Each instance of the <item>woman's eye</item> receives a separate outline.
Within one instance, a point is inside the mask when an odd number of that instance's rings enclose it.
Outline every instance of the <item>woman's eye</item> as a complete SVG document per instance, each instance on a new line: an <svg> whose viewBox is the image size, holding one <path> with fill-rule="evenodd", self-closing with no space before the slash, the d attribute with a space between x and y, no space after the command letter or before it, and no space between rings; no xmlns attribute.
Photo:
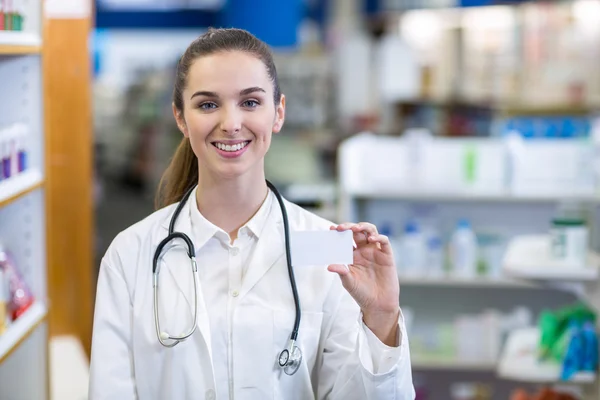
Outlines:
<svg viewBox="0 0 600 400"><path fill-rule="evenodd" d="M204 103L200 104L198 108L205 110L209 110L210 109L216 108L216 104L214 103L206 102L208 103Z"/></svg>
<svg viewBox="0 0 600 400"><path fill-rule="evenodd" d="M244 107L253 108L259 105L259 103L255 100L247 100L242 103L242 104Z"/></svg>

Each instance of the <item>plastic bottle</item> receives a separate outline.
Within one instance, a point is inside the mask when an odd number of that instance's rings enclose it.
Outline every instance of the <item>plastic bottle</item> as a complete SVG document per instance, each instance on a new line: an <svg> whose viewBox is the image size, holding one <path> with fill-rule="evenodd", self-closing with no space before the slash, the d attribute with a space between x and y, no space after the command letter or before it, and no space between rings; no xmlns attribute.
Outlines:
<svg viewBox="0 0 600 400"><path fill-rule="evenodd" d="M452 265L455 275L465 277L472 277L476 274L477 252L477 240L468 220L463 219L458 222L456 229L452 235L450 244Z"/></svg>
<svg viewBox="0 0 600 400"><path fill-rule="evenodd" d="M8 300L9 302L8 285L5 276L4 270L0 267L0 335L4 334L7 330L8 316Z"/></svg>
<svg viewBox="0 0 600 400"><path fill-rule="evenodd" d="M569 325L568 337L569 339L568 347L562 363L561 380L566 381L571 379L573 375L580 371L582 369L583 359L583 343L580 326L576 321L571 321Z"/></svg>
<svg viewBox="0 0 600 400"><path fill-rule="evenodd" d="M443 245L442 241L440 237L436 235L429 237L427 244L427 259L426 266L428 275L436 277L443 275L444 269L444 256Z"/></svg>
<svg viewBox="0 0 600 400"><path fill-rule="evenodd" d="M0 131L0 158L2 162L3 166L2 170L4 179L9 179L11 176L11 164L9 142L9 133L8 129L3 129L5 130Z"/></svg>
<svg viewBox="0 0 600 400"><path fill-rule="evenodd" d="M420 231L417 224L412 221L406 224L404 234L401 240L401 247L399 256L400 262L400 272L409 275L418 275L422 270L425 263L426 247L424 237Z"/></svg>
<svg viewBox="0 0 600 400"><path fill-rule="evenodd" d="M28 136L29 132L27 126L20 123L15 130L17 133L17 158L18 172L24 172L28 167Z"/></svg>
<svg viewBox="0 0 600 400"><path fill-rule="evenodd" d="M586 321L583 326L582 333L584 344L582 370L588 372L596 372L598 368L598 353L599 349L598 344L598 338L593 322L589 321Z"/></svg>

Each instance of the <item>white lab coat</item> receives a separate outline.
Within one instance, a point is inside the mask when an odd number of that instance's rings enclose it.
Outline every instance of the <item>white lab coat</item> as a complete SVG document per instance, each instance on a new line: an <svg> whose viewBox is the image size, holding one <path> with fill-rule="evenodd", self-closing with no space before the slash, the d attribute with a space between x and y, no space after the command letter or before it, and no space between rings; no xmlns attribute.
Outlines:
<svg viewBox="0 0 600 400"><path fill-rule="evenodd" d="M384 371L374 371L366 333L357 304L342 287L339 277L322 266L295 269L302 314L298 343L303 353L303 362L295 375L287 376L276 363L279 352L286 346L294 321L294 303L288 278L281 213L271 215L258 241L239 295L232 330L233 368L233 400L287 399L404 400L414 399L408 342L403 322L400 317L400 355L382 361ZM90 378L90 399L148 400L221 399L215 388L209 321L202 293L198 293L198 320L196 333L173 348L163 347L157 339L153 307L152 258L159 242L167 236L168 226L176 205L171 205L158 211L119 234L111 245L102 261L98 281L94 321ZM161 329L173 334L182 334L191 327L194 295L190 263L183 246L170 246L160 262L160 307ZM329 229L330 223L287 201L286 206L291 230ZM191 223L187 213L182 212L174 228L191 236Z"/></svg>

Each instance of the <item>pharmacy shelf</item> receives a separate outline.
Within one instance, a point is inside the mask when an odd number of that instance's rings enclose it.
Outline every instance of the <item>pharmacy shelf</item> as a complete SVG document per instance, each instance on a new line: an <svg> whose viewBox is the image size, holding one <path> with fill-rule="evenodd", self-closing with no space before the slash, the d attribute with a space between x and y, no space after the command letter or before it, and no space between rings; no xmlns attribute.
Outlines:
<svg viewBox="0 0 600 400"><path fill-rule="evenodd" d="M47 313L47 307L41 302L36 302L22 315L12 323L6 332L0 336L0 364L9 357L12 352L18 348L21 343L31 335L38 325L45 320Z"/></svg>
<svg viewBox="0 0 600 400"><path fill-rule="evenodd" d="M594 252L590 252L586 265L582 266L573 265L553 259L550 252L550 237L547 235L527 235L515 237L509 244L503 262L503 270L506 275L514 278L534 280L557 281L569 281L573 282L588 281L593 281L597 279L599 275L600 255Z"/></svg>
<svg viewBox="0 0 600 400"><path fill-rule="evenodd" d="M5 206L8 204L43 185L43 176L39 170L31 170L22 173L12 178L0 181L0 208Z"/></svg>
<svg viewBox="0 0 600 400"><path fill-rule="evenodd" d="M19 54L36 54L41 52L41 40L39 36L35 34L26 32L18 32L2 31L0 34L0 54L4 55Z"/></svg>
<svg viewBox="0 0 600 400"><path fill-rule="evenodd" d="M501 289L514 288L538 288L538 286L528 282L504 278L482 277L459 277L448 275L420 277L419 276L399 275L399 281L401 286L443 287L472 288L497 288Z"/></svg>
<svg viewBox="0 0 600 400"><path fill-rule="evenodd" d="M538 328L534 327L530 328L525 328L516 330L510 333L507 339L499 361L497 373L499 378L514 381L533 383L558 383L565 382L560 379L561 366L557 363L545 362L540 362L537 357L537 347L539 340L540 332ZM595 382L597 374L582 372L576 374L566 382L580 384L590 384Z"/></svg>
<svg viewBox="0 0 600 400"><path fill-rule="evenodd" d="M419 190L402 191L382 188L381 190L374 191L364 190L352 191L346 194L359 201L380 200L394 200L428 202L478 202L501 203L556 203L566 201L575 201L581 203L589 203L593 204L600 203L600 197L584 193L555 193L517 194L501 190L496 191L482 190L451 191Z"/></svg>
<svg viewBox="0 0 600 400"><path fill-rule="evenodd" d="M454 358L429 357L423 356L416 356L411 358L411 364L414 369L425 370L454 371L483 372L495 372L497 367L497 362L484 360L473 360Z"/></svg>

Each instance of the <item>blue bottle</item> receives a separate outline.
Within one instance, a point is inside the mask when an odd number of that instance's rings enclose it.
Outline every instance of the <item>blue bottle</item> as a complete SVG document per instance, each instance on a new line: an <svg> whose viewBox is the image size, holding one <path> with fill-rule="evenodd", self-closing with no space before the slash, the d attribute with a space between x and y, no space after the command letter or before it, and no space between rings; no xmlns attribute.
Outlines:
<svg viewBox="0 0 600 400"><path fill-rule="evenodd" d="M569 342L565 356L563 360L561 375L561 380L568 381L573 375L582 370L583 358L583 336L581 333L581 329L577 321L570 321L569 328L567 333Z"/></svg>
<svg viewBox="0 0 600 400"><path fill-rule="evenodd" d="M588 372L596 372L598 368L598 338L593 322L587 321L583 324L582 335L584 344L582 366L582 370Z"/></svg>

